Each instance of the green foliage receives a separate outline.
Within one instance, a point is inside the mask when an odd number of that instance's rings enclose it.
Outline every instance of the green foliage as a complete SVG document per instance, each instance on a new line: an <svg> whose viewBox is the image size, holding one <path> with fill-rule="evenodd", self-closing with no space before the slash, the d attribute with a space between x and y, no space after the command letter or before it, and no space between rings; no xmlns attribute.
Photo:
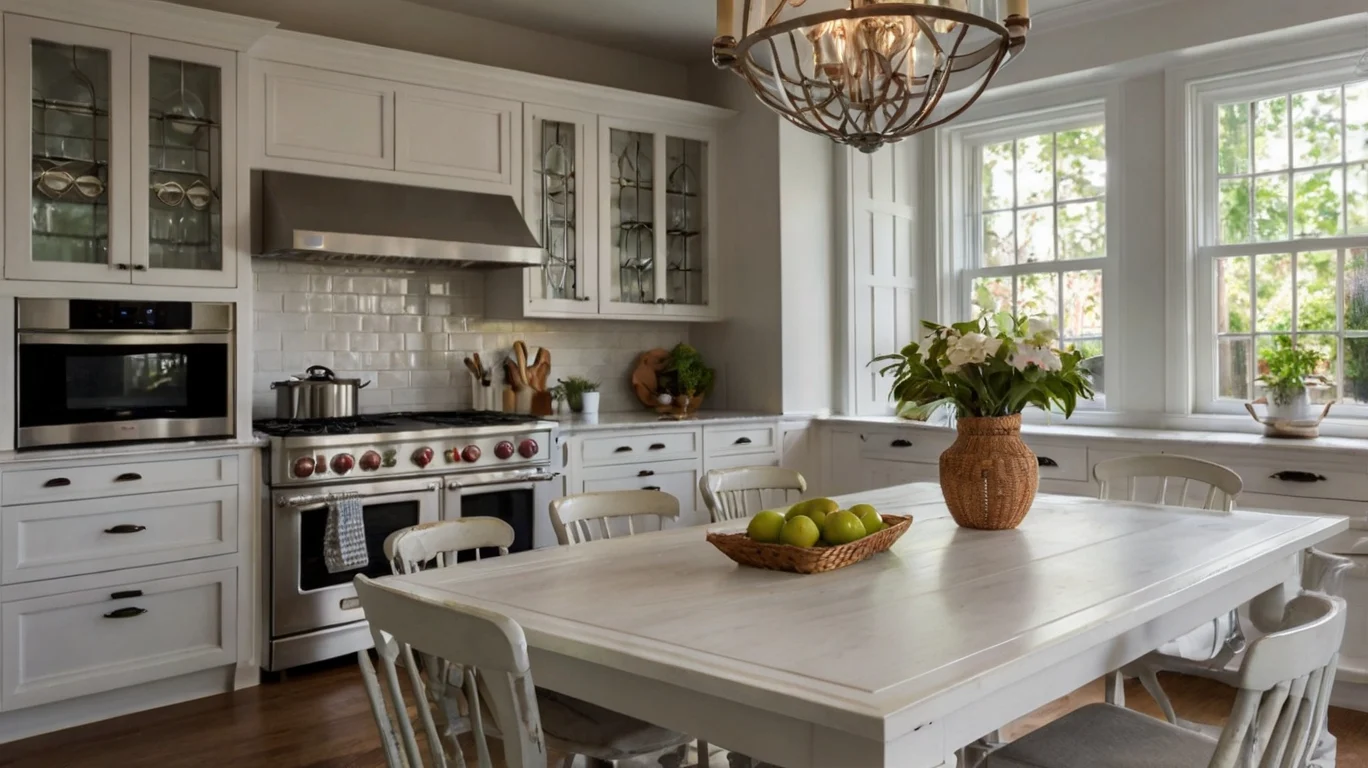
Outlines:
<svg viewBox="0 0 1368 768"><path fill-rule="evenodd" d="M713 388L715 377L715 370L706 365L700 353L691 345L680 343L673 348L662 374L662 389L675 396L698 396L708 394Z"/></svg>
<svg viewBox="0 0 1368 768"><path fill-rule="evenodd" d="M1315 375L1315 369L1325 357L1315 349L1295 346L1290 337L1280 336L1275 339L1274 346L1263 350L1259 356L1268 371L1256 379L1265 384L1273 394L1276 404L1286 404L1304 390L1308 379L1324 381L1324 377Z"/></svg>
<svg viewBox="0 0 1368 768"><path fill-rule="evenodd" d="M891 396L897 403L899 414L911 418L922 418L941 407L953 407L960 417L1003 416L1019 413L1029 406L1062 411L1066 417L1072 414L1080 398L1087 399L1094 395L1090 376L1080 364L1084 355L1076 350L1059 351L1052 347L1056 333L1041 322L1001 312L983 315L977 320L945 326L930 322L922 323L929 336L922 344L911 343L898 352L876 358L870 364L885 363L879 374L893 377Z"/></svg>
<svg viewBox="0 0 1368 768"><path fill-rule="evenodd" d="M580 377L573 376L566 379L559 379L557 387L551 390L555 399L555 390L560 390L572 411L579 413L583 407L583 400L582 395L587 392L598 392L600 383Z"/></svg>

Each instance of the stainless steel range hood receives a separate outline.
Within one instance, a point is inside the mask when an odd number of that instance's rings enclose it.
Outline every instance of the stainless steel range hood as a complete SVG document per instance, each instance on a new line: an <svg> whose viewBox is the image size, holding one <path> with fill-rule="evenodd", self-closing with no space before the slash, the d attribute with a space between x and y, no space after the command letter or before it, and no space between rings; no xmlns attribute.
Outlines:
<svg viewBox="0 0 1368 768"><path fill-rule="evenodd" d="M541 266L543 252L511 197L270 171L253 172L253 255L269 258L491 269Z"/></svg>

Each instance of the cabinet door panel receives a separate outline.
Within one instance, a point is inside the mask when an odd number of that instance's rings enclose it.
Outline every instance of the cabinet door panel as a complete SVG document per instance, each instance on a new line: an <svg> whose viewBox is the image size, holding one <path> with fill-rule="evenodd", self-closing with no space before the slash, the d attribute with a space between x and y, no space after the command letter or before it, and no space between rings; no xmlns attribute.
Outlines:
<svg viewBox="0 0 1368 768"><path fill-rule="evenodd" d="M395 170L490 182L511 193L518 178L515 168L518 156L513 145L514 127L521 119L521 103L443 90L404 86L397 92L395 106Z"/></svg>
<svg viewBox="0 0 1368 768"><path fill-rule="evenodd" d="M265 154L270 157L301 159L372 168L393 169L394 86L383 81L271 63L263 64L265 83Z"/></svg>
<svg viewBox="0 0 1368 768"><path fill-rule="evenodd" d="M664 197L655 193L660 187L656 182L667 174L663 135L655 132L653 125L605 119L600 120L599 154L600 168L600 214L601 230L600 307L603 314L627 316L661 316L664 299L659 290L658 257L664 250L665 235L660 223L666 219Z"/></svg>
<svg viewBox="0 0 1368 768"><path fill-rule="evenodd" d="M543 267L524 271L524 316L596 315L599 311L598 292L597 170L597 118L591 114L531 104L524 106L524 134L526 165L524 184L524 216L545 250Z"/></svg>
<svg viewBox="0 0 1368 768"><path fill-rule="evenodd" d="M680 516L677 523L666 523L666 528L702 524L708 520L706 511L700 512L697 497L699 470L696 462L662 462L618 467L585 473L581 487L583 493L630 490L659 490L676 497L680 504Z"/></svg>

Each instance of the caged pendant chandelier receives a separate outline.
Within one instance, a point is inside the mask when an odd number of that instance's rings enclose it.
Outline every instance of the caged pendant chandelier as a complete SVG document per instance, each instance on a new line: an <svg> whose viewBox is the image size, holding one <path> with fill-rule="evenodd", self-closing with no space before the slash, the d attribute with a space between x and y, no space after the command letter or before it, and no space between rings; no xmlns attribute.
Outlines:
<svg viewBox="0 0 1368 768"><path fill-rule="evenodd" d="M1023 50L1030 24L1026 0L926 0L919 2L876 0L740 0L740 40L736 36L736 0L717 0L718 21L712 59L718 68L730 69L747 81L763 103L799 127L867 152L955 119L977 100L1000 68Z"/></svg>

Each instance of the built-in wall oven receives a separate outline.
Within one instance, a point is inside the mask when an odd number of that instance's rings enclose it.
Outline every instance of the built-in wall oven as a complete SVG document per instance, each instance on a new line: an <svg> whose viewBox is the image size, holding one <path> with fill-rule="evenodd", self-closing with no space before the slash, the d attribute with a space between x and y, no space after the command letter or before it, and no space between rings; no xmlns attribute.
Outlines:
<svg viewBox="0 0 1368 768"><path fill-rule="evenodd" d="M20 298L16 300L16 446L21 449L86 444L232 436L234 417L234 307L231 303L149 302Z"/></svg>

